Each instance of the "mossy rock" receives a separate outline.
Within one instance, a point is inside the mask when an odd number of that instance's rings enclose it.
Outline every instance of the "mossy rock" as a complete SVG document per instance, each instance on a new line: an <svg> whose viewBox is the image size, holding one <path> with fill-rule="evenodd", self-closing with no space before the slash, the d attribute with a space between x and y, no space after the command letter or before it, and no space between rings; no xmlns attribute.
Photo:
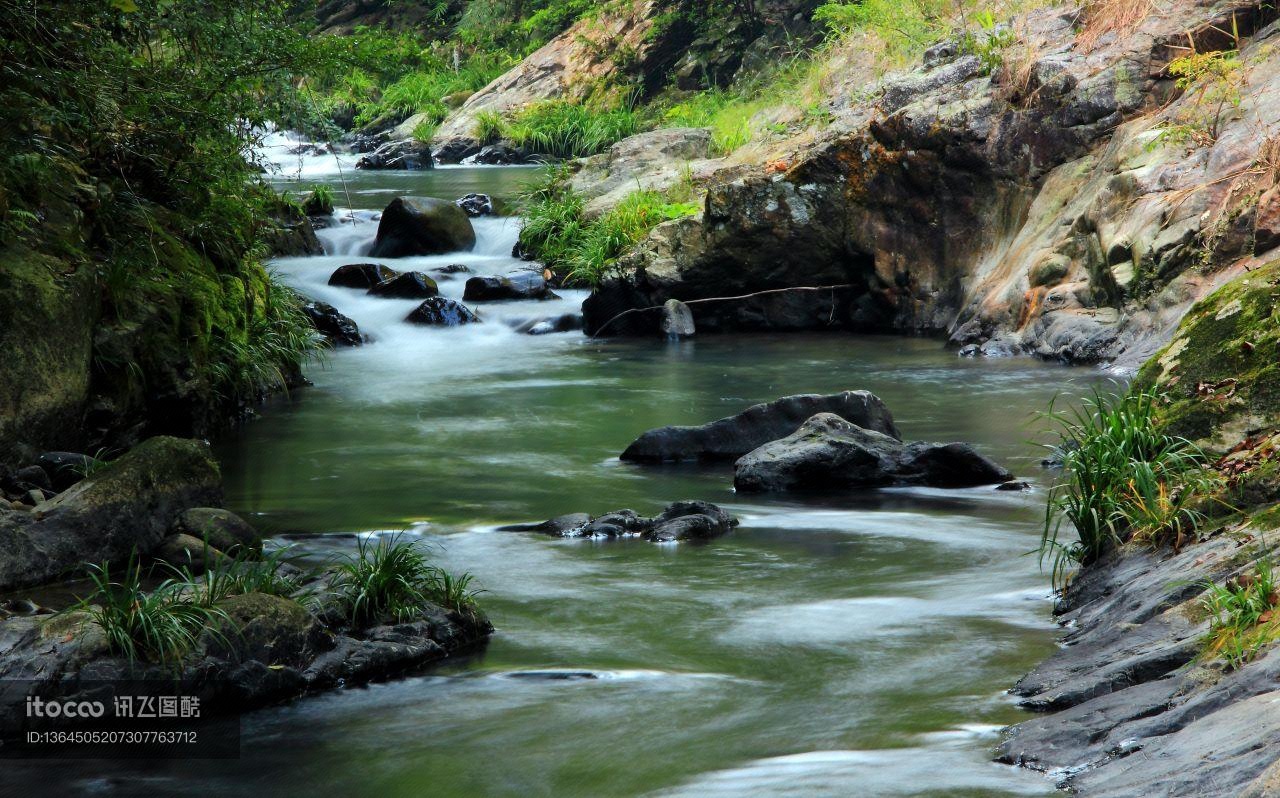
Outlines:
<svg viewBox="0 0 1280 798"><path fill-rule="evenodd" d="M225 509L206 507L196 507L185 511L179 516L173 527L174 533L182 533L206 542L212 547L230 554L235 554L243 549L255 551L261 549L261 538L253 527L237 515Z"/></svg>
<svg viewBox="0 0 1280 798"><path fill-rule="evenodd" d="M1280 426L1280 263L1277 259L1234 280L1193 306L1184 318L1171 342L1143 365L1133 386L1139 390L1155 390L1166 396L1157 416L1164 430L1196 441L1215 453L1228 449L1251 431Z"/></svg>
<svg viewBox="0 0 1280 798"><path fill-rule="evenodd" d="M316 617L298 602L288 598L260 593L251 593L228 597L217 605L228 617L220 626L218 634L207 637L206 648L213 655L240 661L255 660L270 665L304 667L319 652L329 647L329 637Z"/></svg>

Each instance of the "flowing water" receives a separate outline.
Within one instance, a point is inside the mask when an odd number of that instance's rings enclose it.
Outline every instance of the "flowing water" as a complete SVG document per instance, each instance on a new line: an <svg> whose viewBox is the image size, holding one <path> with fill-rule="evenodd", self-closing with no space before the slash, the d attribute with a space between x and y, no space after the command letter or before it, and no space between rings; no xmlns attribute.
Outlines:
<svg viewBox="0 0 1280 798"><path fill-rule="evenodd" d="M414 304L325 285L330 271L366 251L376 227L366 212L320 233L332 255L278 261L287 282L353 317L376 340L361 348L335 352L310 375L316 385L274 405L219 447L231 506L313 557L349 550L356 534L403 532L429 542L447 568L472 572L497 631L486 650L415 677L323 695L246 715L242 759L82 771L80 788L115 795L190 793L235 796L990 796L1050 794L1047 779L990 762L1000 727L1025 717L1003 691L1054 647L1047 582L1033 556L1045 496L1032 416L1056 394L1080 395L1099 375L1025 360L963 361L936 340L820 334L710 336L684 342L586 339L580 332L528 337L508 325L573 310L584 294L564 290L562 300L481 305L484 324L451 329L414 328L400 321ZM653 425L703 422L783 394L866 388L884 397L908 439L969 440L1036 485L1032 491L893 489L807 499L736 496L729 467L634 467L615 458L632 438ZM647 514L683 497L720 502L742 520L739 529L706 545L561 540L494 530L504 523L628 507ZM527 171L459 167L428 172L347 174L351 205L368 212L402 192L451 197L479 188L507 196ZM482 275L511 269L515 219L479 219L476 252L387 262L397 270L463 263ZM337 182L313 163L301 179ZM445 295L460 296L460 279L440 284Z"/></svg>

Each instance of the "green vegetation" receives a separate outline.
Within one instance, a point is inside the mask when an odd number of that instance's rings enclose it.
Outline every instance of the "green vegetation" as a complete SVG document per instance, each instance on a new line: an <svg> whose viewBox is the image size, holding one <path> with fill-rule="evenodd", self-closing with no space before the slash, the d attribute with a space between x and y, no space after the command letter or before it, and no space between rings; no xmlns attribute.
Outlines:
<svg viewBox="0 0 1280 798"><path fill-rule="evenodd" d="M84 609L92 621L100 627L112 652L134 662L148 662L176 667L195 646L201 635L218 621L227 619L226 613L215 606L194 600L188 582L169 579L147 591L142 588L142 568L134 561L130 561L120 582L113 580L108 564L90 565L87 572L95 590L71 609Z"/></svg>
<svg viewBox="0 0 1280 798"><path fill-rule="evenodd" d="M393 538L372 542L367 539L359 539L355 556L336 565L334 588L350 620L357 625L369 625L384 619L407 620L417 615L428 604L434 603L451 610L470 612L475 610L474 592L469 589L470 575L452 576L432 564L424 553L410 541Z"/></svg>
<svg viewBox="0 0 1280 798"><path fill-rule="evenodd" d="M568 283L595 286L616 272L617 259L659 223L698 213L699 205L688 201L674 201L672 197L651 191L636 191L606 213L594 219L584 217L582 199L572 191L564 168L548 169L541 180L529 186L524 193L523 225L520 236L520 247L539 258L551 269L562 271Z"/></svg>
<svg viewBox="0 0 1280 798"><path fill-rule="evenodd" d="M591 155L602 151L615 142L634 134L639 130L639 121L634 111L626 107L602 109L568 101L547 101L527 107L503 126L503 136L517 146L535 152L561 158L569 158Z"/></svg>
<svg viewBox="0 0 1280 798"><path fill-rule="evenodd" d="M233 556L224 554L215 561L206 543L203 561L209 565L198 575L185 566L173 569L176 582L187 587L189 593L199 604L212 607L227 597L252 593L260 593L290 598L298 594L302 586L301 580L285 571L288 549L284 548L260 556L256 551L242 551Z"/></svg>
<svg viewBox="0 0 1280 798"><path fill-rule="evenodd" d="M302 211L309 216L320 215L324 216L331 215L334 211L334 196L332 188L323 184L318 184L313 186L311 191L302 204Z"/></svg>
<svg viewBox="0 0 1280 798"><path fill-rule="evenodd" d="M1088 564L1130 538L1153 545L1169 543L1176 547L1193 534L1204 517L1196 507L1204 492L1207 479L1201 471L1206 456L1191 442L1157 430L1154 393L1137 391L1113 398L1096 391L1079 410L1065 414L1049 412L1059 429L1064 477L1050 490L1040 548L1041 563L1050 560L1054 587L1065 586L1072 564ZM1063 522L1071 523L1079 539L1065 543L1061 536Z"/></svg>
<svg viewBox="0 0 1280 798"><path fill-rule="evenodd" d="M1201 598L1201 606L1210 615L1210 629L1202 656L1209 659L1221 657L1233 668L1239 668L1248 662L1267 644L1280 636L1280 612L1276 609L1280 602L1280 587L1277 583L1275 571L1269 557L1263 557L1255 563L1253 569L1220 585L1205 583L1206 594Z"/></svg>
<svg viewBox="0 0 1280 798"><path fill-rule="evenodd" d="M1169 62L1168 71L1175 79L1176 87L1185 92L1183 105L1170 121L1161 126L1159 134L1148 146L1155 147L1163 144L1207 146L1217 141L1225 110L1239 108L1243 98L1242 91L1245 81L1244 71L1237 50L1205 53L1193 52Z"/></svg>
<svg viewBox="0 0 1280 798"><path fill-rule="evenodd" d="M201 434L260 395L286 386L315 350L317 339L297 309L297 299L261 268L274 215L295 213L258 180L243 154L269 124L298 118L297 75L329 69L330 55L291 26L282 4L261 0L221 5L192 0L85 3L0 0L8 27L0 51L0 243L3 271L37 252L59 259L58 273L91 276L99 306L77 307L79 315L100 321L92 351L94 392L107 395L122 427L148 415L157 395L181 396L190 419L169 419Z"/></svg>

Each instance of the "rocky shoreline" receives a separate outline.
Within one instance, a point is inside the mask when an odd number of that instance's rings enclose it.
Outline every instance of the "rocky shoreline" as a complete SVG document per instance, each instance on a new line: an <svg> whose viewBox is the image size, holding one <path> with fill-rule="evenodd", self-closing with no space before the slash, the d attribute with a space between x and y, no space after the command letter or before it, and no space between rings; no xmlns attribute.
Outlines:
<svg viewBox="0 0 1280 798"><path fill-rule="evenodd" d="M1273 650L1235 670L1200 657L1209 621L1199 602L1206 581L1219 582L1249 570L1257 555L1241 531L1223 531L1178 553L1129 550L1086 568L1062 598L1057 611L1067 631L1060 650L1019 681L1012 691L1022 707L1046 714L1010 728L998 751L999 761L1045 772L1058 786L1083 796L1272 796L1280 794L1280 713L1273 707L1280 694L1280 659Z"/></svg>

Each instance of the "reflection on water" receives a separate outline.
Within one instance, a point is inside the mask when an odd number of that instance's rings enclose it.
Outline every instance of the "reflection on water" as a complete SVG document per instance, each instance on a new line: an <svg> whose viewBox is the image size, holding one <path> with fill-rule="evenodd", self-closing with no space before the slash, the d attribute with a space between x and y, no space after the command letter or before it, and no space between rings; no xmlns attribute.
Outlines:
<svg viewBox="0 0 1280 798"><path fill-rule="evenodd" d="M672 343L655 340L592 341L577 333L532 337L512 331L514 320L569 311L581 298L480 306L484 324L456 329L414 329L399 322L412 304L324 285L329 273L350 255L280 261L286 280L354 317L377 342L333 354L310 388L274 405L219 447L231 505L274 532L343 533L404 529L430 543L446 567L473 572L497 631L486 651L419 677L329 694L246 716L244 755L240 761L151 765L68 765L75 788L117 796L191 792L233 796L975 796L1048 794L1045 779L990 763L997 728L1022 717L1002 691L1053 647L1046 579L1026 552L1037 543L1044 483L1029 421L1058 392L1081 395L1098 375L1027 361L962 361L933 340L837 335L736 335ZM884 397L909 439L969 440L1036 485L1032 493L900 489L800 500L733 494L729 467L642 468L620 463L615 456L639 433L658 424L703 422L785 394L866 388ZM648 515L670 500L697 497L723 503L743 520L731 535L703 546L549 539L494 530L499 524L629 506ZM510 269L511 222L482 219L478 252L390 262L399 269L462 263L481 273ZM351 547L350 535L320 534L293 538L316 559ZM360 179L390 190L435 176L378 175ZM356 254L370 227L325 233ZM461 280L440 283L445 294L461 296Z"/></svg>

